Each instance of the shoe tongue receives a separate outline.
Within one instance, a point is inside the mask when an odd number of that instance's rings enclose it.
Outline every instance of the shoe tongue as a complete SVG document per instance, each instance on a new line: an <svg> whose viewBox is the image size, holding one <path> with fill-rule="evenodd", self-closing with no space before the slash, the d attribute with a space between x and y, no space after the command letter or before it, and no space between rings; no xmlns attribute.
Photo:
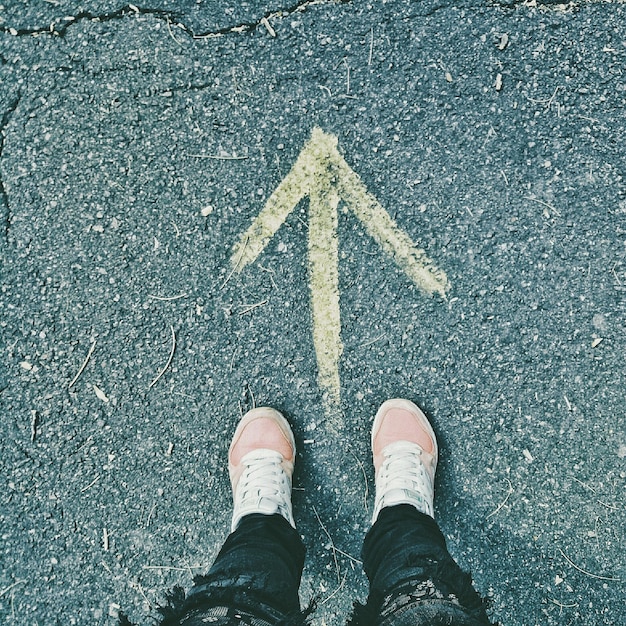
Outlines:
<svg viewBox="0 0 626 626"><path fill-rule="evenodd" d="M246 461L266 459L269 459L281 461L285 459L280 453L275 450L263 448L256 448L243 456L241 460L242 463Z"/></svg>

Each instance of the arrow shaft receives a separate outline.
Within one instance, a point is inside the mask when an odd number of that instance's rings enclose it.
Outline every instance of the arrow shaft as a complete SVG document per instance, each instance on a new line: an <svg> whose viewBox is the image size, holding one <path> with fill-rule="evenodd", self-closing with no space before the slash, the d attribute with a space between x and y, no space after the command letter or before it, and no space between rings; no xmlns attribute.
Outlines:
<svg viewBox="0 0 626 626"><path fill-rule="evenodd" d="M339 362L343 349L340 332L339 280L338 261L337 209L339 202L339 196L328 180L321 180L317 179L311 187L310 194L309 221L309 272L313 327L313 339L318 365L318 382L323 394L323 399L330 426L337 431L341 428Z"/></svg>

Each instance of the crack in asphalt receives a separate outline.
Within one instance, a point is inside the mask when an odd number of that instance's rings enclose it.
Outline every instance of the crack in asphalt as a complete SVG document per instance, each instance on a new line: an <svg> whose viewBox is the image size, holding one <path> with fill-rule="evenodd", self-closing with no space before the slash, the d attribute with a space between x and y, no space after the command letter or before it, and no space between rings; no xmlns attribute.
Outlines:
<svg viewBox="0 0 626 626"><path fill-rule="evenodd" d="M0 227L3 233L3 237L8 244L9 241L10 215L10 210L9 199L2 178L2 173L0 167L0 209L4 206L4 213ZM5 129L9 123L11 118L18 106L22 95L19 93L3 114L0 120L0 161L3 153L5 138Z"/></svg>
<svg viewBox="0 0 626 626"><path fill-rule="evenodd" d="M159 18L169 20L178 19L175 13L165 11L156 9L142 8L130 4L111 12L97 15L87 11L82 11L74 16L70 16L53 19L51 23L47 27L25 28L18 29L8 26L0 26L0 32L5 32L17 37L18 36L41 35L45 34L63 37L66 33L69 27L80 22L85 20L101 22L114 21L112 20L123 19L131 15L153 15Z"/></svg>
<svg viewBox="0 0 626 626"><path fill-rule="evenodd" d="M271 34L271 26L267 25L268 20L282 17L286 17L295 13L302 12L312 6L348 4L353 0L301 0L287 8L267 12L257 21L246 23L219 31L215 34L210 33L195 35L194 38L203 38L235 32L249 32L264 24Z"/></svg>
<svg viewBox="0 0 626 626"><path fill-rule="evenodd" d="M255 30L263 24L274 37L272 27L268 24L268 20L282 17L286 17L295 13L302 12L312 6L338 4L348 4L353 0L300 0L300 1L286 8L266 12L262 17L255 21L242 23L237 25L203 33L194 34L190 29L183 25L183 28L195 39L201 39L222 36L232 33L241 33L250 32Z"/></svg>
<svg viewBox="0 0 626 626"><path fill-rule="evenodd" d="M288 7L267 12L257 20L224 27L202 33L194 33L192 29L184 23L182 14L159 9L143 8L132 4L128 4L112 12L101 14L94 14L88 11L83 11L73 16L56 17L47 27L25 28L17 29L11 26L1 25L0 31L15 36L49 35L63 37L71 26L85 20L100 22L104 22L127 18L131 16L150 15L167 22L168 26L173 23L195 40L222 36L234 33L242 33L251 32L263 24L271 34L272 30L268 23L269 19L288 16L295 13L304 11L308 8L315 5L346 4L352 0L302 0Z"/></svg>

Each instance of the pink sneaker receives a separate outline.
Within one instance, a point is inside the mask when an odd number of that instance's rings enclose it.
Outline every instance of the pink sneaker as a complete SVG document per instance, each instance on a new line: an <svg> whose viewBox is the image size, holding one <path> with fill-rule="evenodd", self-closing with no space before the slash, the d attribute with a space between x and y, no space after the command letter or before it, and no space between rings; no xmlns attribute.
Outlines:
<svg viewBox="0 0 626 626"><path fill-rule="evenodd" d="M243 517L253 513L259 513L267 515L280 514L295 528L292 510L291 497L292 477L296 452L294 436L287 421L281 413L269 407L258 407L245 414L238 425L230 446L228 459L234 506L231 530L234 531Z"/></svg>
<svg viewBox="0 0 626 626"><path fill-rule="evenodd" d="M438 448L435 434L424 413L412 402L402 399L392 399L383 403L376 414L372 428L372 447L375 472L376 496L372 523L375 522L382 508L399 504L409 504L433 518L434 479L438 457Z"/></svg>

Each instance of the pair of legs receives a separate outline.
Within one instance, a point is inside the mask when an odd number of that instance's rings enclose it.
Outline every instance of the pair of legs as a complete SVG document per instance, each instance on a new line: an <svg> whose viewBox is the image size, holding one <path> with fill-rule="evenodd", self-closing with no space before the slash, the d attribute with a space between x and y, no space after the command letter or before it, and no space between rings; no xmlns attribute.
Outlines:
<svg viewBox="0 0 626 626"><path fill-rule="evenodd" d="M490 624L481 599L473 587L469 575L462 572L447 551L445 539L433 518L433 486L438 454L437 442L432 428L419 408L407 400L390 400L383 404L376 415L372 430L372 447L376 478L376 496L373 524L365 539L362 554L365 572L370 583L370 593L366 605L355 603L349 626L486 626ZM289 425L281 414L269 408L259 408L245 414L236 430L229 452L229 469L233 491L234 506L232 530L208 574L197 578L187 597L179 588L169 598L169 605L163 608L161 626L238 626L300 626L305 625L315 606L300 609L298 590L306 552L294 523L291 506L291 479L295 457L295 442Z"/></svg>

